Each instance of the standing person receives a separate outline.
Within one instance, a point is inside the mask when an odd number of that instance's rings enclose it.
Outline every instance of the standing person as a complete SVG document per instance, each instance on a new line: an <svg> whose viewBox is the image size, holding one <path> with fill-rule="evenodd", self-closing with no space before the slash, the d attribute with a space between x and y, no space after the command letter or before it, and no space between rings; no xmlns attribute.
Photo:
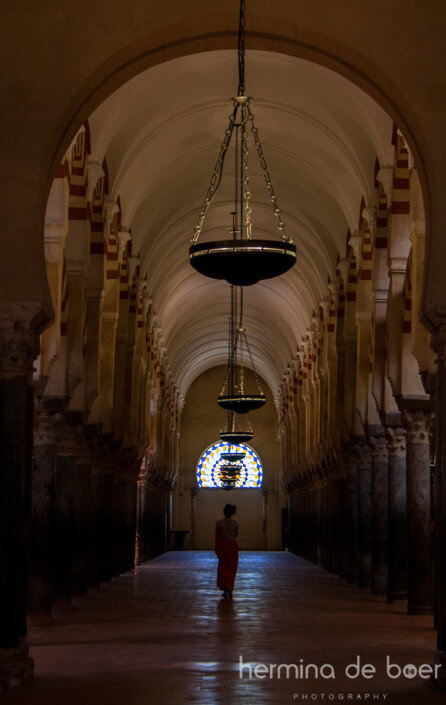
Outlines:
<svg viewBox="0 0 446 705"><path fill-rule="evenodd" d="M223 510L225 516L216 522L215 548L215 552L219 560L217 575L217 586L223 591L223 598L232 598L235 578L238 566L238 546L236 538L238 534L239 529L237 521L232 518L236 511L236 505L226 504Z"/></svg>

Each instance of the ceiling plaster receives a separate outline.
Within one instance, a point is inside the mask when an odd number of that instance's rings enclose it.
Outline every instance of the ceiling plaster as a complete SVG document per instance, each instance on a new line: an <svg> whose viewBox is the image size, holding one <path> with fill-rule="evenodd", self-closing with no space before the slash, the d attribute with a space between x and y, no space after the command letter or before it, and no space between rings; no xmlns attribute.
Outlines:
<svg viewBox="0 0 446 705"><path fill-rule="evenodd" d="M230 98L236 91L236 52L224 50L183 57L150 68L119 88L89 117L93 161L107 158L111 195L120 197L123 225L132 229L132 254L139 254L153 300L173 377L182 395L201 372L226 360L229 285L201 277L188 263L188 245L215 163L232 105ZM246 59L248 95L253 96L253 109L278 200L288 232L297 246L297 265L286 275L245 289L245 323L256 366L275 394L289 360L293 357L326 290L329 276L335 278L337 256L344 257L347 231L357 229L361 197L368 203L374 202L374 164L377 156L382 166L392 162L392 120L368 95L339 75L311 62L268 52L248 51ZM250 150L253 233L263 237L278 233L253 145ZM223 181L205 222L201 240L225 237L231 224L232 165L228 155Z"/></svg>

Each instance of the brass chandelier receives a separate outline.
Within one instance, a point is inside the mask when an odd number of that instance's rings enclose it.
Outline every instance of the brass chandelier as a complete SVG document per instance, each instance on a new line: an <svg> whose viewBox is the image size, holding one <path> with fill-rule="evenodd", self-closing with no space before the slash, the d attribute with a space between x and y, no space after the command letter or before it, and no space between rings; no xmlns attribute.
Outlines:
<svg viewBox="0 0 446 705"><path fill-rule="evenodd" d="M189 250L190 263L200 273L209 277L226 281L235 286L245 286L254 284L263 279L273 278L286 272L294 265L296 258L296 247L287 234L262 148L251 105L251 98L245 95L245 0L241 0L238 36L238 88L237 97L233 98L233 108L206 196L202 205ZM222 181L225 159L232 140L234 144L234 202L231 238L215 241L199 242L206 215ZM250 179L248 165L249 152L248 139L251 134L264 178L281 240L252 238Z"/></svg>

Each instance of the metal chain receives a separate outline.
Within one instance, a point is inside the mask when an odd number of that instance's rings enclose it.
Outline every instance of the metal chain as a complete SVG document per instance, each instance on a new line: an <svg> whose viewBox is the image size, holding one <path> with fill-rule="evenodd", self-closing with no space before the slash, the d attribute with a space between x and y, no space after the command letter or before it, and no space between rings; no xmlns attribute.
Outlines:
<svg viewBox="0 0 446 705"><path fill-rule="evenodd" d="M243 194L245 217L246 235L247 239L251 239L252 233L251 213L252 213L249 202L251 195L249 188L249 180L250 182L248 167L248 135L246 127L247 125L247 111L246 106L242 106L242 131L243 171L244 175L243 178L244 190Z"/></svg>
<svg viewBox="0 0 446 705"><path fill-rule="evenodd" d="M225 131L224 141L221 145L219 154L210 183L209 187L202 205L197 223L194 229L194 234L190 244L195 245L201 233L205 217L214 196L217 191L221 181L225 156L229 146L234 126L235 119L239 106L236 104L232 113L229 117L229 125Z"/></svg>
<svg viewBox="0 0 446 705"><path fill-rule="evenodd" d="M239 75L238 96L243 96L246 90L245 83L245 0L240 0L240 7L239 24L238 35L238 57Z"/></svg>
<svg viewBox="0 0 446 705"><path fill-rule="evenodd" d="M240 127L239 123L235 123L235 135L234 142L235 140L234 151L234 200L235 222L233 236L234 240L237 239L237 234L241 237L241 229L239 226L239 155L239 145Z"/></svg>
<svg viewBox="0 0 446 705"><path fill-rule="evenodd" d="M268 168L263 152L262 146L258 134L258 130L254 124L254 116L248 103L247 105L248 115L251 125L251 131L253 135L256 148L264 175L265 180L270 199L273 205L274 213L278 220L278 228L282 235L283 240L286 242L293 242L286 233L285 230L285 225L282 218L281 211L277 203L277 198L275 194Z"/></svg>

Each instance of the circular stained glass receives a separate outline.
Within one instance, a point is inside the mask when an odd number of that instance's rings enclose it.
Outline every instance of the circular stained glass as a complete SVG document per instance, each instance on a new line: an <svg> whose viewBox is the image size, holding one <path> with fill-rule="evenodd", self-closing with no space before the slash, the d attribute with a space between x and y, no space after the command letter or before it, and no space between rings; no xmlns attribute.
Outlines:
<svg viewBox="0 0 446 705"><path fill-rule="evenodd" d="M258 455L250 446L244 443L236 444L230 444L223 441L219 441L209 447L204 451L199 460L197 466L197 480L199 487L206 488L224 488L224 483L220 473L221 467L227 465L228 461L222 458L222 454L235 453L244 453L243 459L237 460L237 465L241 467L237 474L237 480L234 488L257 488L261 487L263 474L262 464Z"/></svg>

